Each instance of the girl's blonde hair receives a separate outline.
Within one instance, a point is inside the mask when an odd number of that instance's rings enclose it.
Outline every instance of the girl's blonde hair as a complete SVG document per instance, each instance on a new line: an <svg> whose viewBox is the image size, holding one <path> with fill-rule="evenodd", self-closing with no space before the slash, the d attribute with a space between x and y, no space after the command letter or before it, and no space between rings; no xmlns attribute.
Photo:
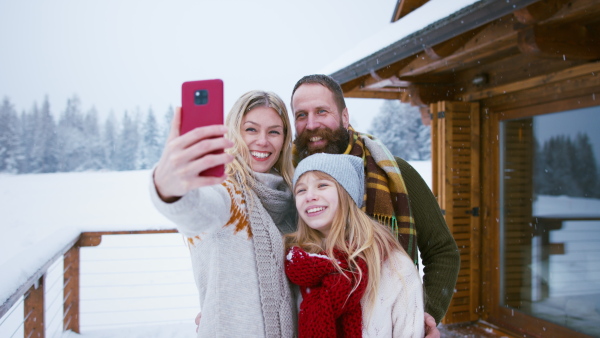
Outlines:
<svg viewBox="0 0 600 338"><path fill-rule="evenodd" d="M365 212L360 209L342 186L328 174L318 171L310 171L306 174L313 174L319 179L326 179L334 182L338 193L339 206L332 223L328 237L324 238L320 232L309 227L300 216L299 218L297 232L285 236L286 250L294 246L298 246L309 253L326 252L329 257L334 257L333 250L335 248L346 254L352 271L358 271L358 279L355 284L357 287L363 274L356 262L357 257L364 259L368 268L368 280L365 294L368 306L374 305L379 285L383 262L390 257L394 251L399 251L406 255L406 253L387 227L371 219ZM335 259L331 259L334 266L342 273L341 268Z"/></svg>
<svg viewBox="0 0 600 338"><path fill-rule="evenodd" d="M227 116L225 124L228 128L228 138L234 143L233 147L228 149L227 152L235 157L234 161L227 165L226 172L229 177L239 173L240 183L243 188L247 188L253 181L252 170L250 164L250 153L248 148L241 135L242 120L245 115L254 109L260 107L273 108L281 118L283 124L284 138L282 149L277 161L272 168L281 175L287 184L291 187L293 172L291 149L292 138L291 133L291 126L286 107L284 103L279 96L272 92L265 91L253 90L242 95L235 103Z"/></svg>

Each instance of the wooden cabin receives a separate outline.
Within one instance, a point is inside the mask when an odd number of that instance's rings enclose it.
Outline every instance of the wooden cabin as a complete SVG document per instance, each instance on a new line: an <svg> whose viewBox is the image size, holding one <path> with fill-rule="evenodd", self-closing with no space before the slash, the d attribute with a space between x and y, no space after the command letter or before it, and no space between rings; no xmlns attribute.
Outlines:
<svg viewBox="0 0 600 338"><path fill-rule="evenodd" d="M481 324L518 337L559 337L600 336L600 253L597 242L600 238L599 176L600 90L600 0L482 0L473 2L441 19L355 61L341 66L329 74L341 84L346 97L395 99L419 107L423 121L432 127L433 189L461 252L461 268L453 300L443 322L448 325L459 323ZM392 25L400 26L412 16L425 17L441 2L433 0L399 0L392 15Z"/></svg>

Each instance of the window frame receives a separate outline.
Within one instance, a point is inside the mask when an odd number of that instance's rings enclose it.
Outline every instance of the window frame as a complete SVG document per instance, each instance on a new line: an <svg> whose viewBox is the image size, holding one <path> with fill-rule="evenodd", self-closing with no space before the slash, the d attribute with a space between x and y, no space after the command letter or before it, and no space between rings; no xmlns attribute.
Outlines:
<svg viewBox="0 0 600 338"><path fill-rule="evenodd" d="M501 247L500 234L501 204L501 175L500 151L501 143L500 134L501 130L500 123L507 120L523 118L591 107L600 106L600 100L595 100L595 95L588 94L579 96L546 102L532 106L495 110L491 107L482 106L482 121L481 125L482 151L481 175L482 179L482 242L481 297L483 309L482 318L492 324L529 336L544 336L551 332L556 336L590 337L584 334L524 313L518 310L505 307L500 305L500 296L501 276L500 271L501 257L500 253Z"/></svg>

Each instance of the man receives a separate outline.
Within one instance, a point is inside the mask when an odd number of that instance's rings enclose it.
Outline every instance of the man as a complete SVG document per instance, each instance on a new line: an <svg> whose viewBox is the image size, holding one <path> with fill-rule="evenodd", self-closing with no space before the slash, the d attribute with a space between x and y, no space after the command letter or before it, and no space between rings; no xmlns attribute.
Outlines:
<svg viewBox="0 0 600 338"><path fill-rule="evenodd" d="M429 333L440 334L435 327L445 314L451 300L459 271L460 257L456 244L446 224L436 200L428 187L418 173L405 161L399 158L394 158L382 144L367 135L354 131L349 124L349 116L341 88L336 81L325 75L310 75L304 77L297 82L292 93L291 109L295 118L296 138L294 142L294 159L296 163L308 155L319 152L352 154L364 158L367 181L367 190L365 204L366 212L379 221L392 227L406 251L416 261L416 246L418 246L424 266L424 278L426 322ZM431 315L435 320L435 324L431 319Z"/></svg>

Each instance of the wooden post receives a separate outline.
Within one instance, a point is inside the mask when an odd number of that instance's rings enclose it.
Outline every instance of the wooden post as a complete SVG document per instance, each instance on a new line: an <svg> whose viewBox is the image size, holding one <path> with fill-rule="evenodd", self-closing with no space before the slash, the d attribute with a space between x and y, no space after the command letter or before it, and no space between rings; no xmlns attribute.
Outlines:
<svg viewBox="0 0 600 338"><path fill-rule="evenodd" d="M64 254L64 267L63 276L64 280L63 291L64 310L63 319L63 331L70 330L76 333L80 333L80 322L79 318L80 312L80 247L93 246L97 246L101 243L102 237L102 233L83 233L75 244Z"/></svg>
<svg viewBox="0 0 600 338"><path fill-rule="evenodd" d="M79 247L76 243L64 256L64 271L63 275L64 280L63 293L64 300L63 331L70 330L76 333L80 333L79 318L79 308L80 264L80 258Z"/></svg>
<svg viewBox="0 0 600 338"><path fill-rule="evenodd" d="M24 337L44 338L45 334L44 312L44 283L45 277L43 274L33 286L31 286L24 300Z"/></svg>

